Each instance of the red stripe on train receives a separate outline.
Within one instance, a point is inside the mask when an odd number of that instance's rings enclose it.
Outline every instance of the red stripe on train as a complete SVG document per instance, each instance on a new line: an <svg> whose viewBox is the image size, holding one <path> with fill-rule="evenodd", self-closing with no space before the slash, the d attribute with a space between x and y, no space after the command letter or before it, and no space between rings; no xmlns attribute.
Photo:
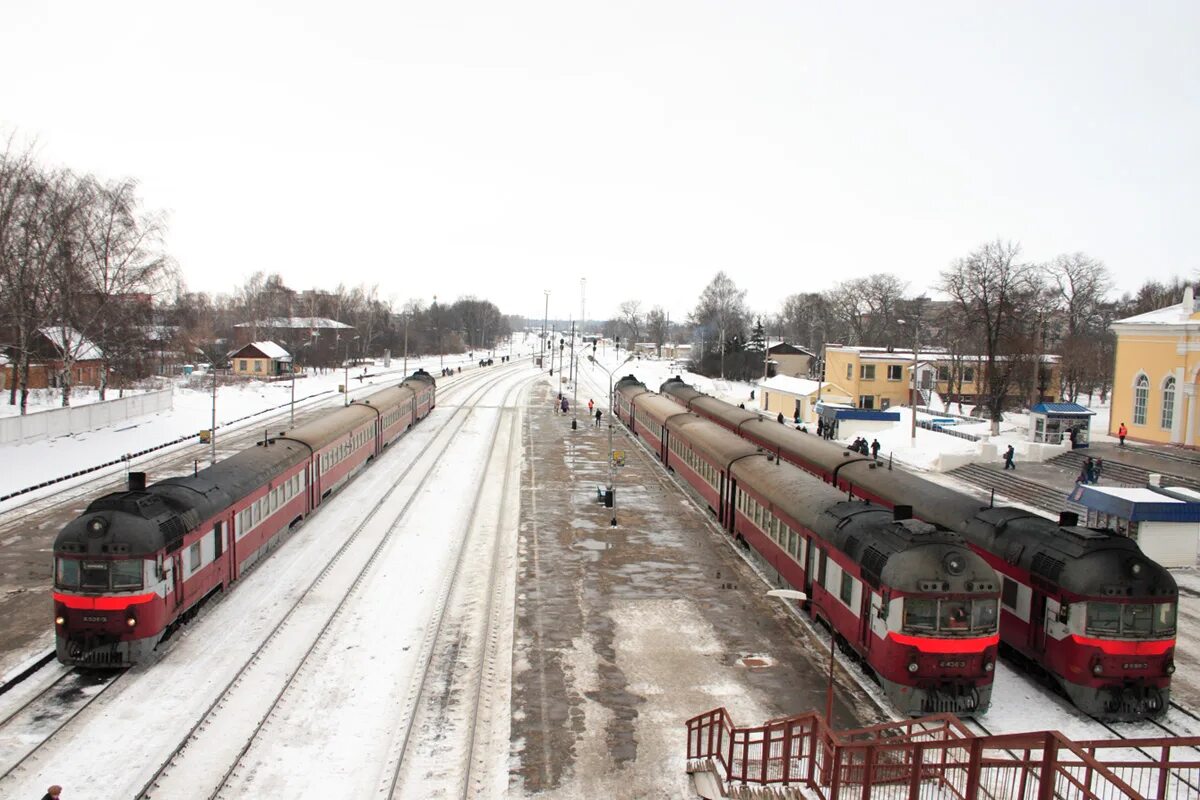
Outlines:
<svg viewBox="0 0 1200 800"><path fill-rule="evenodd" d="M949 653L980 653L989 647L997 646L999 641L999 635L974 638L937 638L908 635L890 631L887 635L899 644L914 647L923 652L927 652L944 654Z"/></svg>
<svg viewBox="0 0 1200 800"><path fill-rule="evenodd" d="M1071 638L1079 645L1097 648L1108 654L1117 655L1161 655L1174 646L1175 640L1134 641L1090 638L1072 634Z"/></svg>
<svg viewBox="0 0 1200 800"><path fill-rule="evenodd" d="M157 596L153 593L139 594L140 595L86 597L60 594L56 592L53 596L54 602L64 604L67 608L90 610L101 610L108 611L125 609L130 606L149 602Z"/></svg>

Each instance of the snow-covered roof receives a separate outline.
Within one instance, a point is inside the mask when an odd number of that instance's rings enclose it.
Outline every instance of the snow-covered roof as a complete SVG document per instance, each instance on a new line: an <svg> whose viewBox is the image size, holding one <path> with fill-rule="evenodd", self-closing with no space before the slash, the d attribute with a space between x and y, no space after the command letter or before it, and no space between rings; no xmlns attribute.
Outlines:
<svg viewBox="0 0 1200 800"><path fill-rule="evenodd" d="M71 326L49 326L38 330L60 353L64 353L69 349L74 360L78 361L97 360L104 358L101 349Z"/></svg>
<svg viewBox="0 0 1200 800"><path fill-rule="evenodd" d="M247 348L252 347L256 349L266 357L271 359L284 360L290 360L291 356L279 345L271 341L259 341L250 343L238 349L229 355L231 357L235 356Z"/></svg>
<svg viewBox="0 0 1200 800"><path fill-rule="evenodd" d="M820 384L816 380L778 375L764 380L758 381L757 385L766 389L771 389L801 396L808 396L816 393L819 386L828 389L833 385L828 382Z"/></svg>
<svg viewBox="0 0 1200 800"><path fill-rule="evenodd" d="M1192 312L1185 309L1185 304L1181 302L1167 307L1115 321L1115 324L1149 324L1158 325L1181 324L1189 322Z"/></svg>
<svg viewBox="0 0 1200 800"><path fill-rule="evenodd" d="M315 317L288 317L286 318L270 318L254 322L237 323L234 327L239 328L248 328L252 327L273 329L352 329L353 326L329 318Z"/></svg>
<svg viewBox="0 0 1200 800"><path fill-rule="evenodd" d="M827 351L855 352L861 359L881 361L913 362L913 350L888 350L884 348L860 346L829 345ZM944 350L935 348L917 352L917 361L938 366L955 358L965 364L983 363L987 358L981 354L962 354L955 356ZM1039 359L1045 363L1058 363L1061 357L1055 354L1040 354ZM1009 357L1005 355L998 355L995 360L1004 362Z"/></svg>

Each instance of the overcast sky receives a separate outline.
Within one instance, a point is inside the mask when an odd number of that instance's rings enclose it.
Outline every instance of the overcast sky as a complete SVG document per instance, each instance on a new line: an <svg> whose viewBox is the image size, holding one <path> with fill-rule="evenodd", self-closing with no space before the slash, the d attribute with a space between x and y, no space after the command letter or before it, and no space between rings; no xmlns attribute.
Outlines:
<svg viewBox="0 0 1200 800"><path fill-rule="evenodd" d="M228 291L255 270L279 271L294 288L377 282L384 297L450 300L467 293L490 299L507 312L542 316L544 289L551 290L551 316L579 315L580 278L587 277L587 317L609 316L623 299L662 305L680 319L716 271L726 269L758 311L777 312L784 296L877 271L891 271L923 290L950 261L992 237L1020 241L1030 261L1080 249L1107 262L1124 291L1151 277L1196 273L1200 212L1200 2L947 3L713 2L313 2L16 2L6 3L0 26L0 126L36 143L44 163L141 181L147 205L170 213L169 247L193 290Z"/></svg>

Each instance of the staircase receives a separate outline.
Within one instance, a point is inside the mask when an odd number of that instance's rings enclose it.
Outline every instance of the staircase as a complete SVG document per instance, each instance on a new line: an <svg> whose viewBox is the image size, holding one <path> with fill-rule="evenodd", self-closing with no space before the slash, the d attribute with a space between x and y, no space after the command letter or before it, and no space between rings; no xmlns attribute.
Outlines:
<svg viewBox="0 0 1200 800"><path fill-rule="evenodd" d="M1106 482L1110 480L1123 485L1142 487L1146 486L1150 472L1144 468L1105 458L1102 473L1101 480ZM1081 471L1087 455L1078 451L1068 451L1050 460L1050 463L1065 467L1077 473ZM1161 473L1163 486L1180 486L1200 491L1200 482L1180 475Z"/></svg>
<svg viewBox="0 0 1200 800"><path fill-rule="evenodd" d="M990 492L994 490L996 494L1045 511L1056 516L1062 511L1072 511L1080 514L1081 518L1086 516L1086 510L1082 506L1067 499L1066 493L1032 480L1020 477L1013 471L1008 471L979 464L970 464L950 471L946 474ZM1106 477L1108 464L1106 461Z"/></svg>

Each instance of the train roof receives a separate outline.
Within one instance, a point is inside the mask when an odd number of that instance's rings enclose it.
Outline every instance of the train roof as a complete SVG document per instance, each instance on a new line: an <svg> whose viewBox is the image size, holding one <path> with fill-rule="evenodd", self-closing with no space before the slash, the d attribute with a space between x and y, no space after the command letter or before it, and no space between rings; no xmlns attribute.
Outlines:
<svg viewBox="0 0 1200 800"><path fill-rule="evenodd" d="M679 415L689 415L687 411L669 400L651 392L636 395L636 409L647 413L661 424L665 424L667 420Z"/></svg>
<svg viewBox="0 0 1200 800"><path fill-rule="evenodd" d="M677 376L662 383L659 390L663 394L675 398L686 407L694 398L707 396L682 380L681 376Z"/></svg>
<svg viewBox="0 0 1200 800"><path fill-rule="evenodd" d="M772 420L754 414L754 419L744 421L738 432L763 441L764 445L773 451L783 454L785 459L794 458L809 462L824 472L832 473L850 462L874 462L872 458L850 451L846 446L794 428L788 425L781 425Z"/></svg>
<svg viewBox="0 0 1200 800"><path fill-rule="evenodd" d="M430 373L422 369L416 369L409 377L404 379L400 384L403 385L411 382L436 386L436 380Z"/></svg>
<svg viewBox="0 0 1200 800"><path fill-rule="evenodd" d="M275 440L268 444L245 449L191 476L168 478L140 490L111 493L95 499L81 515L68 523L57 535L54 547L56 552L94 555L111 553L132 556L149 556L182 539L184 533L233 504L235 500L307 457L308 449L295 441ZM100 520L104 530L94 532L89 526L95 520Z"/></svg>
<svg viewBox="0 0 1200 800"><path fill-rule="evenodd" d="M649 391L643 382L638 379L635 375L629 374L617 380L614 385L614 391L618 391L626 393L633 393L636 395L637 391L645 392Z"/></svg>
<svg viewBox="0 0 1200 800"><path fill-rule="evenodd" d="M963 531L964 537L980 548L1076 595L1122 598L1175 597L1178 591L1175 579L1165 568L1144 555L1134 540L1112 532L1071 525L1060 525L1039 515L1008 507L981 510Z"/></svg>
<svg viewBox="0 0 1200 800"><path fill-rule="evenodd" d="M374 392L367 398L352 401L351 406L358 405L363 405L379 409L389 408L415 397L416 391L412 386L406 385L408 381L406 382ZM413 382L417 389L422 388L422 382Z"/></svg>
<svg viewBox="0 0 1200 800"><path fill-rule="evenodd" d="M667 426L673 435L677 434L688 441L694 450L699 452L721 468L726 468L730 463L747 456L761 454L761 449L716 424L688 412L681 411L675 403L658 398L676 409L676 413L669 420Z"/></svg>
<svg viewBox="0 0 1200 800"><path fill-rule="evenodd" d="M378 410L367 404L352 404L323 415L315 420L280 434L279 439L296 441L311 447L314 452L332 443L348 436L350 431L367 422L377 418ZM368 400L379 394L374 392Z"/></svg>

